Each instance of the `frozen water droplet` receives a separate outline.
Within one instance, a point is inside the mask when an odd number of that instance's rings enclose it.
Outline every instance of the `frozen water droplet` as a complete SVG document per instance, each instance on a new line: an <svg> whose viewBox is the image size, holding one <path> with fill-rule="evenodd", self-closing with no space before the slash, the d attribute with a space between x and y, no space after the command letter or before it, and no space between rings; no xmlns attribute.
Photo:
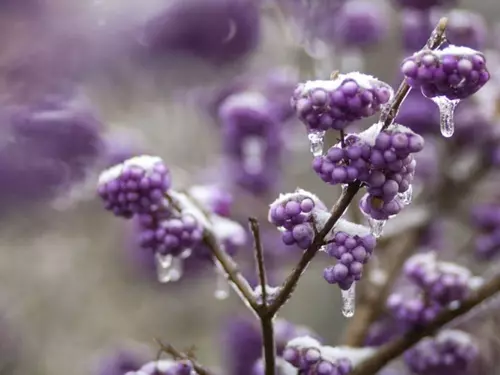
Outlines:
<svg viewBox="0 0 500 375"><path fill-rule="evenodd" d="M413 189L412 185L409 185L409 187L405 192L401 193L398 194L398 197L404 205L408 205L411 203L413 196Z"/></svg>
<svg viewBox="0 0 500 375"><path fill-rule="evenodd" d="M310 150L314 157L323 155L324 141L325 131L313 131L309 132L308 137L310 144Z"/></svg>
<svg viewBox="0 0 500 375"><path fill-rule="evenodd" d="M383 231L383 229L387 221L388 220L377 220L370 217L368 217L368 221L372 235L377 238L378 238L382 235Z"/></svg>
<svg viewBox="0 0 500 375"><path fill-rule="evenodd" d="M167 255L163 255L159 253L155 253L155 258L157 274L158 281L161 283L165 283L178 281L181 277L183 272L183 261L180 257L175 257L169 254Z"/></svg>
<svg viewBox="0 0 500 375"><path fill-rule="evenodd" d="M355 312L355 289L356 283L354 282L348 290L341 290L342 300L342 313L345 317L349 318L353 316Z"/></svg>
<svg viewBox="0 0 500 375"><path fill-rule="evenodd" d="M188 248L181 252L182 253L178 256L182 259L186 259L190 257L192 253L192 249Z"/></svg>
<svg viewBox="0 0 500 375"><path fill-rule="evenodd" d="M261 172L263 168L264 148L264 143L261 138L257 137L248 137L243 140L242 148L243 152L244 164L244 168L248 173L253 174L257 174Z"/></svg>
<svg viewBox="0 0 500 375"><path fill-rule="evenodd" d="M223 300L228 298L229 294L229 288L230 286L224 275L220 272L216 270L216 288L214 294L215 298L219 300Z"/></svg>
<svg viewBox="0 0 500 375"><path fill-rule="evenodd" d="M439 96L430 99L438 106L440 113L440 124L441 132L443 136L448 138L452 136L454 132L454 112L456 107L459 103L460 99L451 100L444 96Z"/></svg>

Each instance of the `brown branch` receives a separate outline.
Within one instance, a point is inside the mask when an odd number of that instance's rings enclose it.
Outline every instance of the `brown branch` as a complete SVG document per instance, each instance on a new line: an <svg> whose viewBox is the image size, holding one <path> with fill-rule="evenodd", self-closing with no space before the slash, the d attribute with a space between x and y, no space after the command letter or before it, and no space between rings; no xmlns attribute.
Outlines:
<svg viewBox="0 0 500 375"><path fill-rule="evenodd" d="M360 363L349 375L372 375L376 373L392 360L403 354L407 350L417 343L423 338L437 332L440 328L454 320L454 319L467 313L473 309L473 308L500 291L500 274L486 283L476 291L472 297L462 302L459 308L452 310L445 310L432 322L427 327L412 330L408 332L403 336L388 343L379 348L377 352L371 357Z"/></svg>
<svg viewBox="0 0 500 375"><path fill-rule="evenodd" d="M265 375L274 375L276 363L275 362L276 351L273 326L273 316L267 313L267 284L265 266L264 257L259 226L257 219L253 218L249 218L250 227L254 240L254 246L258 277L261 288L262 298L262 309L264 313L259 314L261 324L265 369Z"/></svg>
<svg viewBox="0 0 500 375"><path fill-rule="evenodd" d="M199 363L196 360L193 355L181 352L174 347L170 344L165 344L159 339L155 339L155 342L160 346L160 351L171 355L174 360L186 360L190 362L198 375L212 375L212 373L207 369Z"/></svg>

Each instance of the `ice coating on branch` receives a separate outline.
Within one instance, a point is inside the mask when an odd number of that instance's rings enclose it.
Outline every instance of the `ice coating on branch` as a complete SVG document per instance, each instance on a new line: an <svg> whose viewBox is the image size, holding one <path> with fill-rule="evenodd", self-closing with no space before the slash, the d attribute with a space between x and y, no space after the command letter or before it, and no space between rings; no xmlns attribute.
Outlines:
<svg viewBox="0 0 500 375"><path fill-rule="evenodd" d="M181 212L186 214L190 214L206 229L214 230L213 229L212 225L207 217L200 207L198 207L186 193L178 192L173 190L169 192L170 195L179 206Z"/></svg>
<svg viewBox="0 0 500 375"><path fill-rule="evenodd" d="M363 225L354 223L347 220L340 218L334 226L334 232L343 232L351 236L357 236L362 237L366 236L370 234L370 229Z"/></svg>
<svg viewBox="0 0 500 375"><path fill-rule="evenodd" d="M375 143L377 137L382 129L383 125L383 122L379 122L372 125L368 128L362 132L356 135L360 138L360 139L368 144L368 145L373 146Z"/></svg>
<svg viewBox="0 0 500 375"><path fill-rule="evenodd" d="M247 239L247 235L245 229L238 223L230 219L218 216L214 216L211 218L212 224L212 229L217 238L221 241L224 242L228 241L237 246L245 245Z"/></svg>
<svg viewBox="0 0 500 375"><path fill-rule="evenodd" d="M340 359L345 358L349 359L354 366L371 356L376 352L375 348L368 347L360 348L356 348L344 346L336 347L326 346L322 346L320 349L323 358L329 361L334 362Z"/></svg>

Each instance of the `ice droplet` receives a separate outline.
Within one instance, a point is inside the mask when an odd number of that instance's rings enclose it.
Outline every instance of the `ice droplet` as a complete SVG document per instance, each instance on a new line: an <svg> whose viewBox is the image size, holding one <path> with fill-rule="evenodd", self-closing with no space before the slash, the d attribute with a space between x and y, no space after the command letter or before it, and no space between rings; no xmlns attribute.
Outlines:
<svg viewBox="0 0 500 375"><path fill-rule="evenodd" d="M413 189L412 185L409 185L408 189L405 192L401 193L398 194L398 197L404 205L408 205L412 202L413 194Z"/></svg>
<svg viewBox="0 0 500 375"><path fill-rule="evenodd" d="M342 300L342 313L345 317L349 318L353 316L355 312L355 289L356 283L354 282L348 290L341 290Z"/></svg>
<svg viewBox="0 0 500 375"><path fill-rule="evenodd" d="M310 144L310 150L314 157L323 155L324 141L325 131L310 131L308 135L308 137Z"/></svg>
<svg viewBox="0 0 500 375"><path fill-rule="evenodd" d="M379 220L368 217L368 221L371 232L374 237L378 238L382 235L383 231L383 229L387 221L388 220Z"/></svg>
<svg viewBox="0 0 500 375"><path fill-rule="evenodd" d="M216 271L216 288L214 293L214 297L219 300L223 300L228 298L229 294L229 290L230 286L224 274L223 274L217 270Z"/></svg>
<svg viewBox="0 0 500 375"><path fill-rule="evenodd" d="M443 136L448 138L452 136L454 132L454 112L456 107L459 103L460 99L449 100L445 95L431 98L431 100L438 106L440 113L440 126L441 132Z"/></svg>
<svg viewBox="0 0 500 375"><path fill-rule="evenodd" d="M155 253L155 258L156 268L158 281L161 283L165 283L178 281L182 277L183 269L183 261L180 257L175 257L169 254L167 255L163 255L159 253Z"/></svg>

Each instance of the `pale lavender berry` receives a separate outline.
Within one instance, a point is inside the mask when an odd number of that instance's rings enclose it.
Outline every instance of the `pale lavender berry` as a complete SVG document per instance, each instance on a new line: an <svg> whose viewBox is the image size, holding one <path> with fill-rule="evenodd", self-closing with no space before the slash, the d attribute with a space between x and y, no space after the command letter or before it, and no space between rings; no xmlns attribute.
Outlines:
<svg viewBox="0 0 500 375"><path fill-rule="evenodd" d="M130 218L133 214L153 212L158 210L165 206L166 202L165 198L165 194L171 185L170 173L168 169L160 158L144 155L127 160L123 163L108 169L101 173L98 184L98 193L104 202L106 209L112 211L115 215Z"/></svg>
<svg viewBox="0 0 500 375"><path fill-rule="evenodd" d="M435 303L425 301L422 296L410 297L402 294L394 293L387 298L387 307L393 317L403 324L409 327L420 326L424 326L436 318L438 314L442 311L442 307Z"/></svg>
<svg viewBox="0 0 500 375"><path fill-rule="evenodd" d="M436 337L429 337L422 340L417 345L405 352L404 357L404 361L409 370L416 375L466 374L468 373L479 354L479 349L474 339L468 334L459 330L444 330L438 333Z"/></svg>

